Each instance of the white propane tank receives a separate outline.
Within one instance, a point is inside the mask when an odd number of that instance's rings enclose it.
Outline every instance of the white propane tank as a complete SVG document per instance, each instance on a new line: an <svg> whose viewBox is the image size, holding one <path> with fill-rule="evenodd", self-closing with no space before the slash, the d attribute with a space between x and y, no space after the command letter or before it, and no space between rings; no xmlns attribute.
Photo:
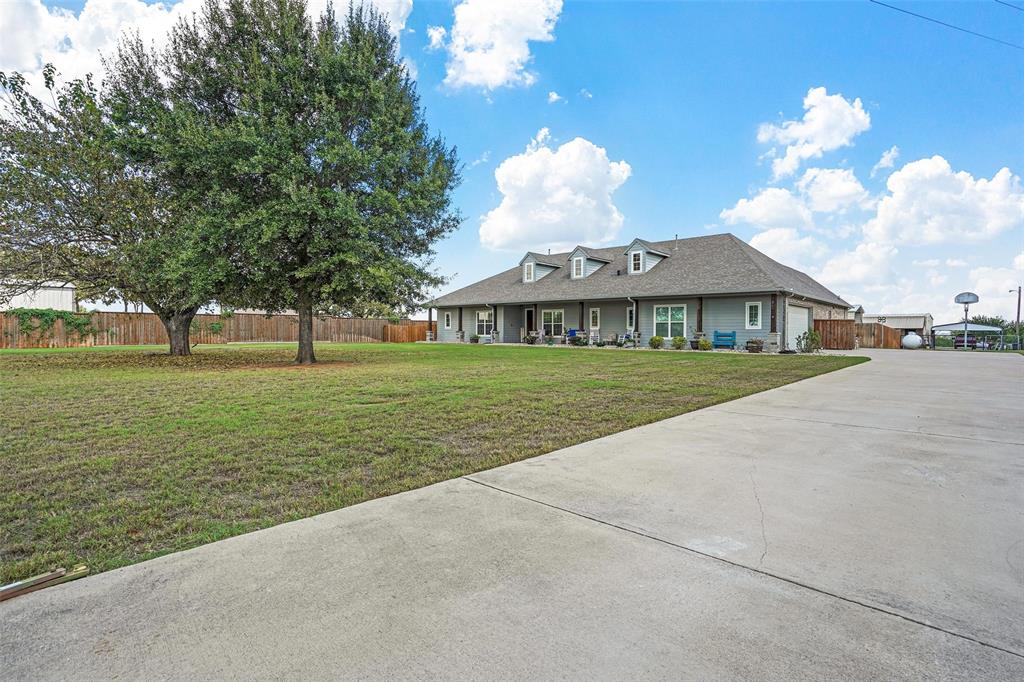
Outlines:
<svg viewBox="0 0 1024 682"><path fill-rule="evenodd" d="M902 339L901 343L903 348L908 349L919 349L923 344L923 339L916 332L910 331Z"/></svg>

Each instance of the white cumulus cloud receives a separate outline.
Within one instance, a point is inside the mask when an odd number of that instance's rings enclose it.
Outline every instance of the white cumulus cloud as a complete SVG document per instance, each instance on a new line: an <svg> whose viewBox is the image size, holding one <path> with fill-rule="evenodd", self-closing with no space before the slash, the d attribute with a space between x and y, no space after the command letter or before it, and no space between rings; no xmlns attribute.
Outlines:
<svg viewBox="0 0 1024 682"><path fill-rule="evenodd" d="M801 199L785 188L772 187L763 190L752 198L741 198L733 208L722 210L719 216L727 225L748 224L761 229L788 228L811 228L813 224L811 212Z"/></svg>
<svg viewBox="0 0 1024 682"><path fill-rule="evenodd" d="M427 34L429 42L427 49L430 50L436 50L443 47L447 34L447 30L441 26L431 26L427 28Z"/></svg>
<svg viewBox="0 0 1024 682"><path fill-rule="evenodd" d="M164 44L168 32L180 18L187 17L201 9L203 0L185 0L152 4L139 0L87 0L79 14L60 8L48 8L39 0L2 0L0 7L0 71L21 71L37 91L43 86L42 69L46 63L53 63L63 80L81 78L90 73L100 80L103 73L101 56L114 56L119 37L126 31L137 31L146 43L155 42L159 47ZM393 33L399 35L412 9L412 0L375 0L371 3L386 14ZM310 0L309 10L312 17L319 17L329 0ZM335 2L337 8L344 4Z"/></svg>
<svg viewBox="0 0 1024 682"><path fill-rule="evenodd" d="M786 146L784 155L773 160L772 167L776 179L793 174L804 160L820 157L826 152L850 145L854 137L870 128L870 115L864 110L861 100L857 98L851 102L839 94L829 95L824 87L816 87L809 90L803 101L805 112L802 119L785 121L781 125L765 123L758 128L758 140L763 143L777 143Z"/></svg>
<svg viewBox="0 0 1024 682"><path fill-rule="evenodd" d="M478 87L489 91L503 86L530 85L536 81L536 75L526 69L531 57L529 41L549 42L554 40L554 28L562 8L562 0L516 0L512 2L495 2L491 0L463 0L454 10L455 17L447 47L449 55L444 83L451 87Z"/></svg>
<svg viewBox="0 0 1024 682"><path fill-rule="evenodd" d="M497 186L503 197L499 206L484 215L479 232L481 245L493 250L567 249L577 244L599 245L614 241L625 219L613 202L613 194L631 175L631 167L624 161L611 161L605 149L578 137L553 149L548 129L543 128L523 152L505 159L495 171Z"/></svg>
<svg viewBox="0 0 1024 682"><path fill-rule="evenodd" d="M893 145L892 147L884 152L877 163L873 167L870 172L870 175L873 179L880 170L893 168L897 159L900 154L899 146Z"/></svg>
<svg viewBox="0 0 1024 682"><path fill-rule="evenodd" d="M797 229L787 228L773 228L758 233L749 241L750 245L783 264L800 269L806 269L819 262L828 252L828 248L812 236L801 236Z"/></svg>
<svg viewBox="0 0 1024 682"><path fill-rule="evenodd" d="M959 242L989 239L1011 229L1024 227L1024 195L1019 178L1004 167L990 179L977 178L964 171L954 172L947 161L940 155L906 164L887 178L888 193L879 202L876 215L864 225L864 235L870 241L915 244L931 244L949 241Z"/></svg>
<svg viewBox="0 0 1024 682"><path fill-rule="evenodd" d="M851 171L847 169L808 168L795 185L806 198L811 209L817 212L831 212L843 210L853 205L864 204L868 197L868 193Z"/></svg>
<svg viewBox="0 0 1024 682"><path fill-rule="evenodd" d="M547 100L549 104L556 103L565 99L559 95L556 91L550 91L547 96Z"/></svg>
<svg viewBox="0 0 1024 682"><path fill-rule="evenodd" d="M825 286L836 287L870 284L883 284L893 280L893 262L898 253L897 249L889 244L870 242L862 242L852 249L836 254L825 263L815 275Z"/></svg>

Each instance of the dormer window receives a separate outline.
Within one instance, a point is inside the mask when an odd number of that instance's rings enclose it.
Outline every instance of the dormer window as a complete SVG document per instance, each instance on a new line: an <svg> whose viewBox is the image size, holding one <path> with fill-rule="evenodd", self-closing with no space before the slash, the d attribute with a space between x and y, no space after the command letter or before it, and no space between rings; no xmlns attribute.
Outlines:
<svg viewBox="0 0 1024 682"><path fill-rule="evenodd" d="M643 272L643 259L644 253L641 251L632 251L630 254L630 261L629 270L630 274L634 274Z"/></svg>
<svg viewBox="0 0 1024 682"><path fill-rule="evenodd" d="M528 262L523 264L523 282L533 282L535 273L534 272L534 262Z"/></svg>
<svg viewBox="0 0 1024 682"><path fill-rule="evenodd" d="M572 272L572 278L580 278L584 276L584 263L585 259L582 257L577 257L573 259Z"/></svg>

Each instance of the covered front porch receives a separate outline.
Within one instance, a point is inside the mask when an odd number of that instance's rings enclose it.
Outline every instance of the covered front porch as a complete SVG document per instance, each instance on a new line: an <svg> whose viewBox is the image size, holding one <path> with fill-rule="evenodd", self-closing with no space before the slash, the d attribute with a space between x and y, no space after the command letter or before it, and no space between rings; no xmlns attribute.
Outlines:
<svg viewBox="0 0 1024 682"><path fill-rule="evenodd" d="M741 347L750 339L761 339L767 349L779 350L784 309L779 296L772 294L755 294L746 296L666 297L635 299L629 298L586 301L557 301L469 306L437 309L438 331L437 340L442 342L535 343L540 340L564 343L576 338L583 338L590 342L616 343L625 337L633 342L646 341L654 334L669 339L680 336L692 340L704 337L712 339L715 332L723 332L729 335L735 347ZM434 309L428 313L433 320Z"/></svg>

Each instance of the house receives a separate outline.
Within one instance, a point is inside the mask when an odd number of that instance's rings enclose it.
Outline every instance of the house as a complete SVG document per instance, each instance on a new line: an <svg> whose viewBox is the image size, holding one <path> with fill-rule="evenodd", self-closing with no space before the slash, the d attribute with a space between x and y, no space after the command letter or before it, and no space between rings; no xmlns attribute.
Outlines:
<svg viewBox="0 0 1024 682"><path fill-rule="evenodd" d="M439 342L462 342L472 335L491 335L499 341L518 342L532 332L562 338L570 329L607 340L631 331L644 340L652 336L694 338L702 333L710 338L715 331L736 332L738 346L753 338L765 339L767 349L794 348L798 336L811 328L813 318L845 318L849 304L808 275L778 263L730 233L656 242L635 239L627 245L601 248L577 247L571 251L557 254L525 253L518 266L428 302L430 316L437 310Z"/></svg>
<svg viewBox="0 0 1024 682"><path fill-rule="evenodd" d="M864 314L863 323L879 323L900 331L901 337L912 331L916 333L924 339L930 339L932 328L934 323L932 314L927 313L916 313L912 314Z"/></svg>
<svg viewBox="0 0 1024 682"><path fill-rule="evenodd" d="M48 309L77 312L76 287L71 283L47 282L29 292L15 295L4 305L0 306L0 310L8 310L17 308Z"/></svg>

